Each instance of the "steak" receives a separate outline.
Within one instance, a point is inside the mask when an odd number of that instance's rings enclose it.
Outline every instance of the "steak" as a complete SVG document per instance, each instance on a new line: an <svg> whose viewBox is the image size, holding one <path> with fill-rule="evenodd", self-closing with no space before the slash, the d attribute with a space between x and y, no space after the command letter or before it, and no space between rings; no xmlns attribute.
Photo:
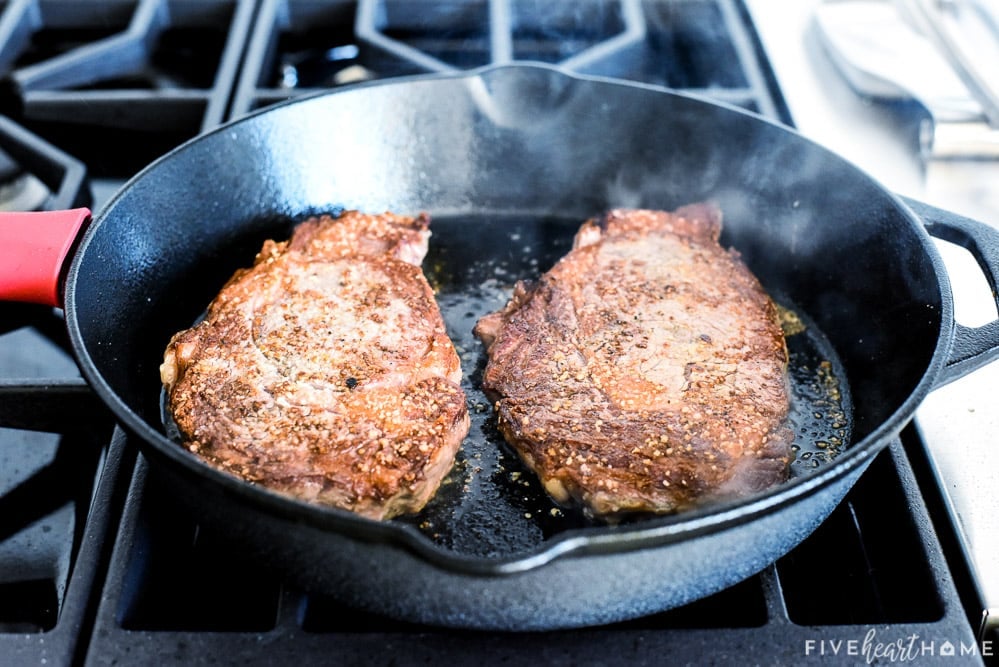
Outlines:
<svg viewBox="0 0 999 667"><path fill-rule="evenodd" d="M720 247L721 211L711 204L693 204L671 213L651 210L614 210L581 226L572 249L535 283L519 282L507 306L478 320L474 333L485 343L488 358L482 388L494 402L499 430L557 503L579 502L589 515L612 520L631 513L671 513L708 501L762 490L787 478L793 435L785 424L789 409L786 345L775 305L736 252Z"/></svg>
<svg viewBox="0 0 999 667"><path fill-rule="evenodd" d="M165 352L160 376L167 392L167 408L186 448L210 464L247 481L299 499L342 508L377 520L419 511L432 496L451 467L469 424L459 361L428 282L419 267L426 252L429 220L426 216L366 215L352 210L339 217L319 216L298 224L288 242L266 241L251 268L237 271L211 303L202 322L173 336Z"/></svg>

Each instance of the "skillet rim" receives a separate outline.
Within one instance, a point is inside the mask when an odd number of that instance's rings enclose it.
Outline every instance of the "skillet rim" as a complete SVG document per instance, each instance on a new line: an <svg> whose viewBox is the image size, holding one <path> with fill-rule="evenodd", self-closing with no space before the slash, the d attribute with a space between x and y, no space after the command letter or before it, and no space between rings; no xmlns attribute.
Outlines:
<svg viewBox="0 0 999 667"><path fill-rule="evenodd" d="M168 465L194 476L199 484L210 484L237 501L241 512L248 507L280 519L301 522L325 532L402 548L431 565L457 573L491 576L506 575L532 570L560 558L619 553L663 546L734 527L779 510L828 487L871 460L897 436L934 385L943 368L954 339L953 299L944 262L920 218L896 195L851 162L791 128L746 109L700 95L644 83L570 72L548 63L514 62L455 72L420 74L372 81L286 100L246 114L190 139L150 163L124 184L95 216L80 241L67 272L65 286L65 318L74 355L89 386L112 411L124 429L139 440L140 449L159 465ZM645 90L652 94L672 96L735 113L769 125L799 142L806 142L832 160L845 164L856 177L881 192L914 230L917 239L933 267L940 294L940 329L932 357L916 387L886 420L820 470L743 499L720 502L679 513L616 526L589 526L565 531L518 555L490 558L458 554L436 544L409 524L370 520L347 511L294 500L222 472L197 459L144 420L107 383L91 357L77 317L76 288L84 256L106 221L113 218L115 206L138 181L154 177L158 165L179 159L189 147L241 125L317 99L357 93L368 88L404 85L432 80L456 80L464 83L531 71L596 86Z"/></svg>

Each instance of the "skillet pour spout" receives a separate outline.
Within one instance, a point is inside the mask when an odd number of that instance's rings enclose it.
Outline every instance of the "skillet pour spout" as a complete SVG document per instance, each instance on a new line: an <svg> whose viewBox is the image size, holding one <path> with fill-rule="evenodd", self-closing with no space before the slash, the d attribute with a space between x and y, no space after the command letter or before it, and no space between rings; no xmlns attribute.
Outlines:
<svg viewBox="0 0 999 667"><path fill-rule="evenodd" d="M210 131L167 153L129 181L93 219L57 273L65 289L45 290L46 304L62 296L67 329L82 375L141 450L153 484L162 484L176 504L293 584L375 613L417 623L478 629L541 630L608 623L662 611L717 592L760 571L795 547L831 513L873 459L904 427L928 392L999 357L999 323L970 330L955 324L948 276L930 235L957 240L971 249L996 288L999 232L896 196L843 159L783 126L736 107L658 87L572 74L546 65L508 64L467 72L417 76L366 83L271 106ZM161 411L158 365L171 333L191 325L232 273L249 263L265 238L285 237L293 224L312 213L342 209L431 213L441 300L451 333L471 330L468 303L501 306L513 279L546 270L544 263L564 251L568 229L615 206L668 209L704 199L716 202L725 214L722 243L737 250L765 287L814 323L837 358L854 407L849 440L830 462L765 493L676 515L601 527L580 520L554 532L550 520L521 504L516 485L494 485L495 501L511 514L453 515L449 541L436 541L433 525L375 521L286 499L206 466L168 438ZM497 448L489 461L466 457L464 470L484 469L467 487L472 494L483 477L510 475L508 454ZM478 348L467 347L466 376L477 382ZM482 273L484 249L502 253L503 260ZM488 429L488 409L472 433ZM443 492L466 494L464 483ZM495 549L467 549L474 542Z"/></svg>

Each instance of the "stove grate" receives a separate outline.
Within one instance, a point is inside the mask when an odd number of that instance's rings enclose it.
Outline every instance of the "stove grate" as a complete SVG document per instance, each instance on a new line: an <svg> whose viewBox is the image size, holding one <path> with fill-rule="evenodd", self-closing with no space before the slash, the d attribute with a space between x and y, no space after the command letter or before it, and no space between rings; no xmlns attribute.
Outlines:
<svg viewBox="0 0 999 667"><path fill-rule="evenodd" d="M308 0L263 0L231 110L235 117L291 98L369 80L432 72L444 72L518 60L545 61L575 72L615 77L664 86L680 91L709 96L789 123L790 119L742 5L736 0L618 0L611 2L538 3L533 0L448 0L430 5L403 0L369 0L319 3Z"/></svg>
<svg viewBox="0 0 999 667"><path fill-rule="evenodd" d="M97 208L130 176L177 145L222 122L227 112L233 84L257 0L21 0L7 3L0 16L0 112L26 130L44 138L69 155L84 162L96 190L94 197Z"/></svg>

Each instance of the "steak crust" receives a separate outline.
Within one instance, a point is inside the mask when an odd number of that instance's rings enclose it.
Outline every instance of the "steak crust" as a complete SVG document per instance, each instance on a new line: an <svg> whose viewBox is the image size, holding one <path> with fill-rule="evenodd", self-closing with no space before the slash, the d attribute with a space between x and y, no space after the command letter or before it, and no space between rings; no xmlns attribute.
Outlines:
<svg viewBox="0 0 999 667"><path fill-rule="evenodd" d="M210 305L204 320L170 339L160 371L167 394L167 406L187 448L213 466L246 480L299 499L342 508L379 520L422 509L449 470L469 424L459 361L428 282L419 267L427 248L429 218L363 214L352 210L339 217L320 216L301 223L287 242L266 241L253 266L236 272Z"/></svg>
<svg viewBox="0 0 999 667"><path fill-rule="evenodd" d="M631 513L671 513L710 500L761 490L787 478L793 435L785 424L789 408L786 345L774 303L735 252L720 247L721 211L711 204L695 204L674 211L614 210L581 226L572 250L535 283L519 282L506 308L479 319L474 332L488 348L482 387L494 402L500 431L557 502L580 502L589 514L610 519Z"/></svg>

